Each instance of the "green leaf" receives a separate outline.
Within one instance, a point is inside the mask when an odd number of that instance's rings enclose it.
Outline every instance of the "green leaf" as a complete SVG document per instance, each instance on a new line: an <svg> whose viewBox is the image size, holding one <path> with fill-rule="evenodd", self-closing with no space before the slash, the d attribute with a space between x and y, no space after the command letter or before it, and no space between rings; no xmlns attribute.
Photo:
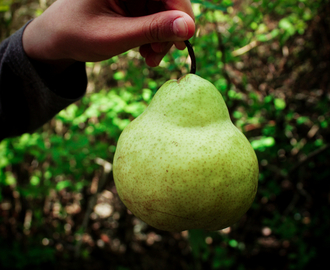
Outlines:
<svg viewBox="0 0 330 270"><path fill-rule="evenodd" d="M142 96L143 100L147 102L151 102L150 101L152 98L152 91L149 89L145 88L144 90L143 88Z"/></svg>
<svg viewBox="0 0 330 270"><path fill-rule="evenodd" d="M196 0L191 0L192 3L199 4L209 9L218 10L226 12L228 7L232 5L232 2L227 0L221 2L221 4L212 3L208 1Z"/></svg>
<svg viewBox="0 0 330 270"><path fill-rule="evenodd" d="M286 106L286 104L284 100L279 98L276 98L274 101L275 108L278 110L283 110Z"/></svg>
<svg viewBox="0 0 330 270"><path fill-rule="evenodd" d="M309 117L304 116L300 116L302 117L299 117L296 121L298 125L305 124L307 124L309 121L310 123L310 121Z"/></svg>
<svg viewBox="0 0 330 270"><path fill-rule="evenodd" d="M275 139L272 137L263 137L257 140L252 141L251 144L253 148L253 149L263 151L265 147L266 148L271 147L275 145Z"/></svg>
<svg viewBox="0 0 330 270"><path fill-rule="evenodd" d="M123 80L125 77L125 73L123 71L120 71L116 72L113 76L114 79L118 81L121 80Z"/></svg>
<svg viewBox="0 0 330 270"><path fill-rule="evenodd" d="M237 92L233 90L229 90L228 92L228 96L233 99L241 100L243 96L242 95L242 94Z"/></svg>
<svg viewBox="0 0 330 270"><path fill-rule="evenodd" d="M238 111L234 111L233 113L233 117L237 119L239 119L243 117L243 116L242 112Z"/></svg>
<svg viewBox="0 0 330 270"><path fill-rule="evenodd" d="M136 117L140 115L146 108L146 105L142 103L138 102L135 102L130 104L125 107L125 112L129 113L133 116Z"/></svg>
<svg viewBox="0 0 330 270"><path fill-rule="evenodd" d="M152 80L148 82L148 86L150 89L154 89L154 90L158 88L158 86L157 82L156 82Z"/></svg>
<svg viewBox="0 0 330 270"><path fill-rule="evenodd" d="M268 97L267 95L264 99L265 104L266 103L270 103L273 99L273 98L270 94Z"/></svg>
<svg viewBox="0 0 330 270"><path fill-rule="evenodd" d="M296 30L294 26L290 21L288 18L284 18L281 20L280 21L278 25L279 27L280 28L286 31L289 35L293 35L294 34Z"/></svg>
<svg viewBox="0 0 330 270"><path fill-rule="evenodd" d="M56 190L60 191L68 187L71 187L72 185L70 181L69 180L66 180L58 182L56 186Z"/></svg>
<svg viewBox="0 0 330 270"><path fill-rule="evenodd" d="M14 185L16 184L16 180L13 174L11 173L13 172L8 172L10 171L6 172L5 173L5 177L4 184L7 185Z"/></svg>
<svg viewBox="0 0 330 270"><path fill-rule="evenodd" d="M5 12L9 10L12 3L12 0L1 0L0 3L0 12Z"/></svg>
<svg viewBox="0 0 330 270"><path fill-rule="evenodd" d="M234 248L236 248L238 246L238 242L234 239L230 239L232 240L229 240L228 244L230 244L228 245Z"/></svg>
<svg viewBox="0 0 330 270"><path fill-rule="evenodd" d="M269 41L274 38L278 36L280 32L279 29L275 29L270 32L271 33L257 35L257 40L262 42L266 42Z"/></svg>
<svg viewBox="0 0 330 270"><path fill-rule="evenodd" d="M40 181L40 178L37 176L32 176L30 180L30 184L34 186L35 186L39 185Z"/></svg>

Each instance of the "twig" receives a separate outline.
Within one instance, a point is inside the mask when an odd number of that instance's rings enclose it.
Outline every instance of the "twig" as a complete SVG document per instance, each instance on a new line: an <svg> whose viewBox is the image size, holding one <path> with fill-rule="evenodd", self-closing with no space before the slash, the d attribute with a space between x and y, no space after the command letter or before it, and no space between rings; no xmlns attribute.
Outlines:
<svg viewBox="0 0 330 270"><path fill-rule="evenodd" d="M310 153L296 164L292 167L288 173L288 175L292 174L295 171L301 166L316 156L330 148L330 146L329 144L321 147Z"/></svg>
<svg viewBox="0 0 330 270"><path fill-rule="evenodd" d="M256 47L262 42L258 41L255 41L255 40L246 45L236 50L231 53L234 56L238 56L242 55Z"/></svg>

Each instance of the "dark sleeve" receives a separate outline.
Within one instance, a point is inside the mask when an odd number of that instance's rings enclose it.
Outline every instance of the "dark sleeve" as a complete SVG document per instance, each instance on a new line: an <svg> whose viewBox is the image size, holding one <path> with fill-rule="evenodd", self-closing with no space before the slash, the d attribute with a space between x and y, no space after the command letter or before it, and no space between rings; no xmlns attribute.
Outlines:
<svg viewBox="0 0 330 270"><path fill-rule="evenodd" d="M72 65L60 74L53 74L50 68L43 64L34 63L28 58L23 49L22 42L22 36L25 26L0 44L0 141L5 138L19 135L27 132L32 133L53 117L60 111L72 103L80 99L85 93L87 85L87 79L85 67L85 63L77 62Z"/></svg>

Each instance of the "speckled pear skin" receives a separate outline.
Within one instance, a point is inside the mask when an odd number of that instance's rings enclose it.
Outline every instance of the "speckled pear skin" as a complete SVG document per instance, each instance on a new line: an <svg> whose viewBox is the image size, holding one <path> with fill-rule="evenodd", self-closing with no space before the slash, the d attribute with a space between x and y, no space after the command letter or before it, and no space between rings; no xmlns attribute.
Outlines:
<svg viewBox="0 0 330 270"><path fill-rule="evenodd" d="M124 129L119 139L114 159L113 172L116 188L122 201L132 213L150 225L158 229L169 231L179 231L198 228L209 230L219 230L232 225L238 221L251 205L255 197L258 183L258 162L254 151L246 137L232 124L226 105L219 91L209 82L196 75L188 74L177 80L171 80L165 83L156 93L147 109Z"/></svg>

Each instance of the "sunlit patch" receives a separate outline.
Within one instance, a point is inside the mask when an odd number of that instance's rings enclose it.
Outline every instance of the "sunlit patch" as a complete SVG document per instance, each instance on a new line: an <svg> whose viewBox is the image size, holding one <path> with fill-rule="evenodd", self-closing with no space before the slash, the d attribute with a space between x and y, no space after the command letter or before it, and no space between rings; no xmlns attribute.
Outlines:
<svg viewBox="0 0 330 270"><path fill-rule="evenodd" d="M262 228L262 233L264 236L268 236L271 235L272 231L269 227L266 227Z"/></svg>
<svg viewBox="0 0 330 270"><path fill-rule="evenodd" d="M221 235L222 234L229 234L231 231L231 227L226 227L228 228L225 228L219 231Z"/></svg>
<svg viewBox="0 0 330 270"><path fill-rule="evenodd" d="M113 212L113 208L110 204L106 203L98 203L94 208L94 212L99 216L102 218L106 218L110 216Z"/></svg>

